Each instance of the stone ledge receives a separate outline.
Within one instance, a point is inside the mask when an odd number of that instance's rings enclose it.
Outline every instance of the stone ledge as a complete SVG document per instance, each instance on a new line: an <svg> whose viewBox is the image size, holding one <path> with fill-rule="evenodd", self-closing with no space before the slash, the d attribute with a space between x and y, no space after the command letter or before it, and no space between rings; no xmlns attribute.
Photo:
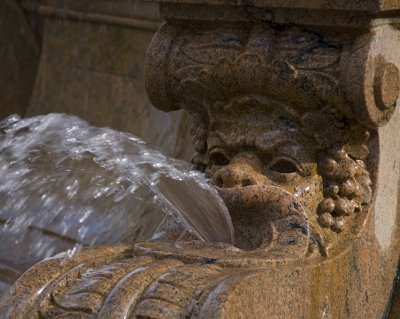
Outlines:
<svg viewBox="0 0 400 319"><path fill-rule="evenodd" d="M400 1L396 0L389 1L381 0L352 1L344 0L332 1L334 0L314 0L310 1L298 0L225 0L201 0L203 1L195 0L153 0L154 2L165 3L188 4L215 5L244 6L251 6L263 8L279 9L305 9L322 10L355 11L370 12L372 13L382 11L396 10L400 9Z"/></svg>

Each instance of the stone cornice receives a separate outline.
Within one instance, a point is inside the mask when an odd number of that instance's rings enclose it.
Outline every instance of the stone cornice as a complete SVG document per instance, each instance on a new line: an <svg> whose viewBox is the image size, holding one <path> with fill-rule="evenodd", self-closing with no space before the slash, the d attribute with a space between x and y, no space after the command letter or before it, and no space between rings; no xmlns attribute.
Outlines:
<svg viewBox="0 0 400 319"><path fill-rule="evenodd" d="M310 1L294 0L249 0L251 1L243 0L201 0L203 1L195 0L153 0L154 2L163 3L190 4L213 5L244 6L251 6L260 8L279 9L301 9L324 10L353 11L374 13L384 11L396 10L400 9L400 1L396 0L391 1L377 0L353 1L342 0L338 1L326 0L314 0Z"/></svg>

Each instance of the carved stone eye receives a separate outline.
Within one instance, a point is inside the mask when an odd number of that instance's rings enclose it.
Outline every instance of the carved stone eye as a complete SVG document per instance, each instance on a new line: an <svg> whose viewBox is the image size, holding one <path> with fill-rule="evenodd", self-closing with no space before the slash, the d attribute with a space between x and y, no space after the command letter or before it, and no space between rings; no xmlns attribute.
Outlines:
<svg viewBox="0 0 400 319"><path fill-rule="evenodd" d="M283 174L297 173L299 172L298 165L292 160L288 158L278 158L272 162L269 168L271 171Z"/></svg>
<svg viewBox="0 0 400 319"><path fill-rule="evenodd" d="M230 160L226 153L223 149L213 149L210 153L209 155L211 162L213 165L222 166L229 164Z"/></svg>

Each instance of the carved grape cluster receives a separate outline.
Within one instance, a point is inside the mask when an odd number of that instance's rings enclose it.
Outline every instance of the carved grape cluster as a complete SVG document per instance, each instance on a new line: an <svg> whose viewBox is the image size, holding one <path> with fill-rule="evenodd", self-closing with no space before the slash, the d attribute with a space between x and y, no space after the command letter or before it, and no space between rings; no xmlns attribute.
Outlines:
<svg viewBox="0 0 400 319"><path fill-rule="evenodd" d="M351 158L348 154L345 147L341 147L325 155L319 164L319 169L324 181L324 198L320 203L318 207L318 222L323 227L330 228L336 232L344 231L346 220L350 217L363 211L364 207L370 203L371 199L371 181L364 161L359 159Z"/></svg>
<svg viewBox="0 0 400 319"><path fill-rule="evenodd" d="M312 140L317 150L315 156L318 167L318 173L322 178L324 199L319 203L317 211L317 221L323 227L338 233L342 232L350 222L360 214L368 209L372 196L371 181L365 160L369 153L368 144L370 135L367 129L353 120L345 117L340 110L327 106L318 109L305 112L289 112L290 105L285 112L300 123L301 133ZM201 118L195 118L193 132L196 152L192 160L193 168L208 173L206 169L209 164L207 148L208 123ZM236 99L234 104L238 107L241 103ZM267 102L264 107L271 107Z"/></svg>

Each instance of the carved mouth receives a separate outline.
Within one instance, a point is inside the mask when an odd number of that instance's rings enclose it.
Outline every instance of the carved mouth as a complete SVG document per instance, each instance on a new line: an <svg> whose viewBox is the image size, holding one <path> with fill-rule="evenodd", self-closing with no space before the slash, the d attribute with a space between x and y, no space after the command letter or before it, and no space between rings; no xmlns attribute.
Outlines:
<svg viewBox="0 0 400 319"><path fill-rule="evenodd" d="M216 188L224 201L230 213L235 231L235 246L246 250L271 249L273 245L284 239L285 243L281 242L279 244L295 245L299 243L298 236L302 237L301 245L304 245L304 237L309 237L309 229L308 220L303 208L297 198L285 190L275 186L265 185L253 185L249 186L232 188ZM296 241L290 244L290 240Z"/></svg>
<svg viewBox="0 0 400 319"><path fill-rule="evenodd" d="M299 215L307 218L304 212L304 210L297 198L287 191L279 187L268 185L253 185L249 186L232 188L217 188L218 191L228 208L230 212L235 213L239 211L242 213L257 211L267 214L269 218L282 218L293 215Z"/></svg>

